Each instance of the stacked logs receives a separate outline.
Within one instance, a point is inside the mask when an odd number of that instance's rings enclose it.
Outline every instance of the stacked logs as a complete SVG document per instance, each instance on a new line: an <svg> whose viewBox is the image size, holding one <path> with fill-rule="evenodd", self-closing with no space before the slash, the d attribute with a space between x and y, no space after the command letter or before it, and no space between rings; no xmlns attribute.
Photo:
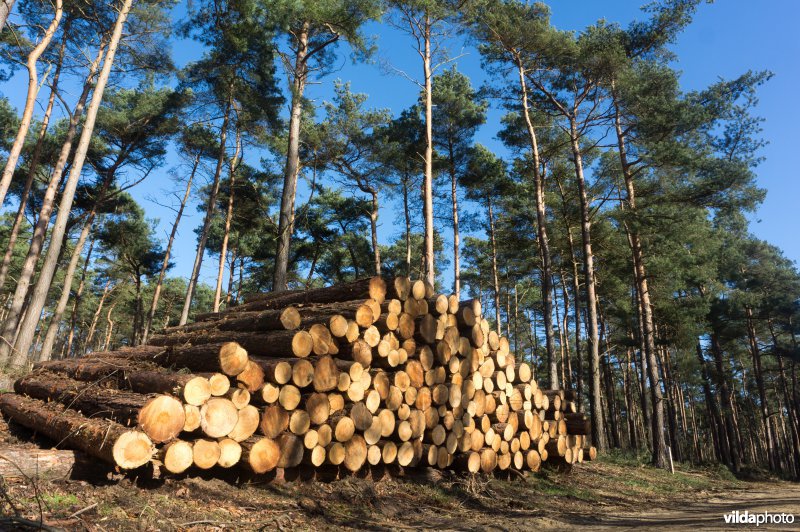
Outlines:
<svg viewBox="0 0 800 532"><path fill-rule="evenodd" d="M510 469L537 471L545 460L570 464L594 457L593 447L586 449L587 417L577 413L576 397L569 392L540 390L529 364L515 360L507 340L491 330L477 300L459 301L454 296L436 295L429 284L400 277L388 282L376 277L325 288L255 295L236 308L200 316L195 323L165 329L145 346L38 364L31 374L15 382L15 394L0 395L0 410L15 421L123 468L135 468L152 461L170 473L242 464L257 474L280 468L338 466L354 472L367 465L425 466L487 472Z"/></svg>

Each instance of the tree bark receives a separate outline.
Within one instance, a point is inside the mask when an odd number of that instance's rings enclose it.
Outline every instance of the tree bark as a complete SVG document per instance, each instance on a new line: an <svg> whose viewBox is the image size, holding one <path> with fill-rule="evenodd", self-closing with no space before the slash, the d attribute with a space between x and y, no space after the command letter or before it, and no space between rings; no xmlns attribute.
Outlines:
<svg viewBox="0 0 800 532"><path fill-rule="evenodd" d="M449 151L451 184L452 206L453 234L454 260L454 294L460 302L460 286L461 282L460 275L460 245L459 222L458 197L457 190L457 177L453 149L451 144Z"/></svg>
<svg viewBox="0 0 800 532"><path fill-rule="evenodd" d="M63 314L66 309L72 289L72 281L83 251L83 248L93 225L95 217L95 210L93 209L85 223L78 238L65 274L64 284L61 295L53 312L43 343L41 350L37 358L38 361L43 361L50 360L54 343L62 318ZM85 260L89 261L90 255Z"/></svg>
<svg viewBox="0 0 800 532"><path fill-rule="evenodd" d="M38 60L49 45L60 23L63 13L63 0L56 0L55 11L53 19L39 42L28 55L26 65L28 72L28 85L25 105L16 138L9 151L3 173L0 179L0 205L3 204L27 136L28 131L31 123L39 89L37 67ZM5 3L0 10L0 18L4 10ZM1 18L2 24L6 23L5 18Z"/></svg>
<svg viewBox="0 0 800 532"><path fill-rule="evenodd" d="M423 192L425 223L425 249L426 279L431 286L435 286L434 241L433 200L433 141L432 124L433 120L432 113L432 78L433 74L431 62L432 58L431 41L432 24L430 14L426 12L425 16L423 37L424 43L423 61L425 106L425 126L426 144L424 162L424 173Z"/></svg>
<svg viewBox="0 0 800 532"><path fill-rule="evenodd" d="M66 136L47 188L44 194L38 219L34 228L30 246L21 270L12 301L5 319L1 336L4 340L0 344L0 367L5 367L9 362L18 327L38 259L42 249L54 205L55 197L69 157L72 150L72 146L84 108L88 96L93 86L93 81L103 57L106 43L102 42L94 61L91 66L80 97L72 114Z"/></svg>
<svg viewBox="0 0 800 532"><path fill-rule="evenodd" d="M2 31L6 25L9 16L14 6L15 0L0 0L0 31Z"/></svg>
<svg viewBox="0 0 800 532"><path fill-rule="evenodd" d="M300 131L303 108L303 97L307 81L308 71L308 40L310 27L308 22L304 22L296 37L298 46L296 51L292 85L292 96L287 153L279 219L278 238L272 290L276 292L288 290L289 251L294 225L295 200L300 161L299 156Z"/></svg>
<svg viewBox="0 0 800 532"><path fill-rule="evenodd" d="M75 192L90 143L97 115L121 37L124 25L133 0L125 0L120 10L109 45L103 66L93 93L92 100L88 108L79 143L76 150L69 176L63 189L57 217L51 234L50 245L23 322L14 345L15 352L10 366L21 366L26 363L30 347L51 285L67 224L71 210Z"/></svg>
<svg viewBox="0 0 800 532"><path fill-rule="evenodd" d="M579 135L574 117L570 117L570 138L577 183L578 187L581 218L581 234L583 246L583 270L585 283L588 329L589 356L591 379L590 405L592 414L592 438L594 446L601 451L605 450L606 446L604 439L601 399L601 386L598 319L597 306L596 283L594 271L594 259L591 238L591 214L584 176L581 149L579 143Z"/></svg>
<svg viewBox="0 0 800 532"><path fill-rule="evenodd" d="M640 303L641 331L648 368L648 376L651 390L652 416L653 464L662 468L666 466L666 443L663 432L664 428L664 410L658 376L658 368L656 360L653 316L641 242L638 230L628 230L629 241L633 257L635 282ZM634 178L630 163L627 158L625 135L622 128L620 112L615 100L615 129L621 166L627 194L626 202L631 213L635 216L636 212L636 207Z"/></svg>
<svg viewBox="0 0 800 532"><path fill-rule="evenodd" d="M191 188L200 160L200 155L197 154L189 178L187 181L185 192L172 227L166 248L164 258L157 282L155 287L153 297L145 324L142 337L142 343L147 343L152 327L167 269L169 268L169 261L172 248L183 213L191 192Z"/></svg>
<svg viewBox="0 0 800 532"><path fill-rule="evenodd" d="M549 364L550 389L559 389L557 366L555 358L554 339L552 315L551 259L546 227L546 215L543 179L537 138L530 114L529 109L527 84L525 80L525 70L520 58L516 58L516 62L518 70L521 92L521 106L530 142L533 159L533 170L537 224L537 242L541 263L541 287L543 307L543 319L545 331L546 348Z"/></svg>
<svg viewBox="0 0 800 532"><path fill-rule="evenodd" d="M381 275L381 255L378 241L377 224L379 212L378 197L378 191L371 187L370 192L372 205L372 209L370 213L371 239L373 249L374 265L375 275Z"/></svg>
<svg viewBox="0 0 800 532"><path fill-rule="evenodd" d="M411 243L411 225L409 203L408 178L403 180L403 197L404 215L406 234L405 233L406 256L406 270L405 275L410 277L411 273L412 252Z"/></svg>
<svg viewBox="0 0 800 532"><path fill-rule="evenodd" d="M184 324L188 321L189 313L195 289L198 282L209 231L216 206L216 201L220 186L220 179L225 156L227 133L232 104L229 98L225 108L220 134L220 148L211 190L208 201L203 225L199 240L192 272L189 282L183 308L179 322L180 326Z"/></svg>
<svg viewBox="0 0 800 532"><path fill-rule="evenodd" d="M758 346L755 328L753 320L753 314L751 306L746 306L745 310L747 321L748 338L759 397L760 409L762 421L764 426L769 467L773 471L778 470L776 443L776 438L770 420L769 410L761 362L760 350Z"/></svg>
<svg viewBox="0 0 800 532"><path fill-rule="evenodd" d="M489 227L491 247L492 257L492 266L493 282L495 315L497 335L501 334L500 302L500 291L497 260L497 251L494 226L493 204L491 196L487 196L487 201L489 221Z"/></svg>
<svg viewBox="0 0 800 532"><path fill-rule="evenodd" d="M236 136L236 150L230 164L229 188L230 186L223 238L221 248L218 269L217 281L215 291L213 311L218 313L221 299L222 284L224 275L225 262L227 257L228 245L233 215L234 206L236 175L238 168L238 161L241 154L241 131L237 125Z"/></svg>
<svg viewBox="0 0 800 532"><path fill-rule="evenodd" d="M0 291L4 287L14 252L16 242L22 223L25 218L25 212L29 196L38 168L42 149L48 128L56 96L65 53L69 29L71 25L68 19L63 29L64 35L59 52L58 60L51 84L51 89L47 105L43 116L39 134L28 167L28 173L24 187L21 194L16 216L9 234L9 239L0 270Z"/></svg>

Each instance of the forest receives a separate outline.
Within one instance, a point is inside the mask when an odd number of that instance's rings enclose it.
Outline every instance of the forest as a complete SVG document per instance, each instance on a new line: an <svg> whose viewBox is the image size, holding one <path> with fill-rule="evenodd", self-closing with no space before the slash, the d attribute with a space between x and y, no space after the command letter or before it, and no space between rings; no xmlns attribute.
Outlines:
<svg viewBox="0 0 800 532"><path fill-rule="evenodd" d="M800 310L800 273L779 248L753 235L748 220L766 196L756 181L765 141L757 108L759 89L773 77L769 71L748 71L697 90L683 90L671 46L705 3L698 0L662 0L648 5L630 25L601 20L577 32L553 25L549 5L518 0L224 0L181 2L174 0L13 0L0 3L0 75L5 84L22 79L26 95L19 109L0 97L0 205L0 369L16 379L36 363L142 344L162 330L242 303L246 294L315 288L376 275L424 278L439 291L481 300L484 314L544 387L577 391L580 411L591 414L591 441L599 452L615 448L647 451L658 468L674 462L726 464L734 473L763 469L788 479L800 479L800 354L794 329ZM336 73L342 63L375 64L383 57L371 31L385 26L400 34L416 68L407 72L386 64L386 89L415 95L409 108L378 108ZM175 273L175 247L183 240L196 251L185 276ZM494 119L501 151L477 142L477 131ZM458 69L464 62L479 63L489 82L477 82ZM135 200L135 191L157 179L158 196L149 203ZM196 51L195 58L176 67L176 41ZM151 203L159 203L172 219L154 220ZM326 86L330 99L308 96L316 86Z"/></svg>

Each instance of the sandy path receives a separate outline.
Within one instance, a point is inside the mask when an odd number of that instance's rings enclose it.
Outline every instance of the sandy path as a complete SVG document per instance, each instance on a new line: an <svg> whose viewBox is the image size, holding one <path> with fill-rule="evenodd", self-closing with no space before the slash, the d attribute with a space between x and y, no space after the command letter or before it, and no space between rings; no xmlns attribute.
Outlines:
<svg viewBox="0 0 800 532"><path fill-rule="evenodd" d="M621 509L618 513L612 508L602 508L597 515L591 516L582 513L568 514L555 519L528 520L524 523L516 523L512 526L558 529L578 525L588 526L593 530L624 529L635 529L644 528L652 530L659 530L667 528L674 530L693 530L710 528L724 530L756 529L755 525L726 524L722 515L737 510L741 512L747 510L751 513L786 513L795 515L795 523L791 525L762 525L757 529L782 530L800 530L800 484L782 483L754 483L749 489L710 494L707 499L687 503L674 507L655 507L635 512Z"/></svg>

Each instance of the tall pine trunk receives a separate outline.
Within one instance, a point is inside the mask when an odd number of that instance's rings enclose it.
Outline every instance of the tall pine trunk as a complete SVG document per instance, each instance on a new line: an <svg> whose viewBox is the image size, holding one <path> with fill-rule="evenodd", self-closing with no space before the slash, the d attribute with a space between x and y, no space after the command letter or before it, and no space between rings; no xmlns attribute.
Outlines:
<svg viewBox="0 0 800 532"><path fill-rule="evenodd" d="M308 71L307 61L309 25L306 21L297 36L298 44L295 60L292 84L292 96L287 153L279 219L277 246L272 290L275 292L287 290L288 286L288 273L290 244L294 226L295 201L299 168L299 154L300 130L303 108L303 96L306 86Z"/></svg>
<svg viewBox="0 0 800 532"><path fill-rule="evenodd" d="M7 22L7 20L14 6L15 0L0 0L0 31L3 30Z"/></svg>
<svg viewBox="0 0 800 532"><path fill-rule="evenodd" d="M770 416L762 367L760 350L758 345L754 322L752 309L749 305L745 307L749 345L753 362L753 366L759 397L761 420L764 426L769 467L773 471L778 470L776 443L776 436L773 431L773 428L770 422Z"/></svg>
<svg viewBox="0 0 800 532"><path fill-rule="evenodd" d="M47 187L44 193L38 218L34 227L30 245L20 272L11 304L5 317L1 336L3 340L0 344L0 368L5 367L9 362L16 335L35 270L44 242L53 210L56 194L68 161L88 97L94 85L94 79L105 53L106 42L102 42L97 55L90 68L80 96L72 113L64 141Z"/></svg>
<svg viewBox="0 0 800 532"><path fill-rule="evenodd" d="M64 235L71 210L75 192L87 154L99 108L102 101L104 90L109 78L115 55L122 36L123 28L132 4L132 0L125 0L120 9L101 72L98 78L82 129L80 140L75 153L70 173L63 190L55 223L52 230L50 244L28 307L26 314L14 345L15 352L11 362L11 366L21 366L27 362L28 354L54 275Z"/></svg>
<svg viewBox="0 0 800 532"><path fill-rule="evenodd" d="M403 201L405 226L406 266L406 276L410 276L411 274L412 251L411 240L411 225L409 201L409 194L408 185L409 179L408 177L403 180Z"/></svg>
<svg viewBox="0 0 800 532"><path fill-rule="evenodd" d="M64 284L62 292L54 310L38 356L38 361L45 361L50 360L57 333L61 324L62 318L67 306L72 289L72 283L82 254L83 248L88 237L94 222L96 213L94 208L89 214L80 233L65 273Z"/></svg>
<svg viewBox="0 0 800 532"><path fill-rule="evenodd" d="M497 260L497 249L495 235L493 204L491 196L487 194L487 201L489 221L489 231L490 235L493 282L494 296L494 302L496 326L497 334L501 336L500 291Z"/></svg>
<svg viewBox="0 0 800 532"><path fill-rule="evenodd" d="M587 310L589 358L591 379L590 384L590 404L592 423L592 442L600 451L606 448L606 442L604 436L601 397L601 377L596 283L594 269L594 258L591 237L591 215L583 168L582 156L576 122L574 118L570 117L570 138L576 177L578 187L581 218L581 230L583 258L583 271L585 283L585 297Z"/></svg>
<svg viewBox="0 0 800 532"><path fill-rule="evenodd" d="M457 187L457 176L455 164L455 156L453 150L452 143L449 148L449 168L451 180L452 210L453 231L454 291L455 296L460 300L460 287L461 283L460 274L460 244L459 221L459 213Z"/></svg>
<svg viewBox="0 0 800 532"><path fill-rule="evenodd" d="M146 319L141 342L146 344L152 329L153 321L157 308L166 272L169 267L169 261L172 248L183 213L191 192L191 186L200 162L200 155L198 154L195 159L186 187L184 195L174 221L165 251L165 255L156 285L148 314Z"/></svg>
<svg viewBox="0 0 800 532"><path fill-rule="evenodd" d="M69 356L72 352L72 348L74 341L77 324L78 314L83 294L86 284L86 279L95 242L94 235L89 246L82 270L81 277L78 288L75 295L70 321L70 325L67 339L64 348L65 356Z"/></svg>
<svg viewBox="0 0 800 532"><path fill-rule="evenodd" d="M370 214L371 241L373 250L374 271L376 275L381 275L381 258L380 249L378 241L377 227L379 212L378 191L374 188L370 187L371 204L372 208Z"/></svg>
<svg viewBox="0 0 800 532"><path fill-rule="evenodd" d="M20 197L20 201L15 218L10 231L6 250L0 268L0 291L4 286L12 260L17 239L24 219L31 188L35 179L39 164L42 149L48 128L58 89L58 85L63 64L71 20L68 19L63 28L64 35L61 44L55 71L50 85L51 89L47 105L42 120L39 133L28 166L28 174Z"/></svg>
<svg viewBox="0 0 800 532"><path fill-rule="evenodd" d="M426 144L424 162L423 196L425 220L425 252L426 278L431 286L435 286L434 243L433 198L433 140L432 125L433 121L432 112L432 52L431 48L432 26L430 14L426 13L425 18L423 39L424 39L423 63L425 104L425 126Z"/></svg>
<svg viewBox="0 0 800 532"><path fill-rule="evenodd" d="M220 186L220 179L225 157L227 134L231 109L231 102L229 98L224 111L223 120L220 132L220 144L218 157L210 193L208 200L203 226L201 231L192 272L188 285L179 325L183 325L187 323L195 289L198 282L209 231L216 207L216 202Z"/></svg>
<svg viewBox="0 0 800 532"><path fill-rule="evenodd" d="M525 70L521 60L518 56L516 62L519 78L521 93L521 109L525 120L532 153L537 225L537 242L541 265L541 290L543 306L543 320L545 332L545 343L549 367L550 389L559 389L557 366L555 358L554 339L552 318L553 311L551 278L551 259L546 226L546 214L543 179L537 138L529 110L529 101L527 84L525 78Z"/></svg>
<svg viewBox="0 0 800 532"><path fill-rule="evenodd" d="M643 342L648 369L648 378L651 392L652 414L651 418L653 451L652 461L654 465L662 468L666 466L666 443L664 435L664 406L658 374L658 366L656 360L654 330L651 302L640 237L637 228L628 232L634 267L635 282L639 299L640 319L640 332ZM622 127L619 109L615 102L615 127L620 161L627 194L626 203L631 213L636 216L636 205L635 190L633 173L628 159L624 132Z"/></svg>
<svg viewBox="0 0 800 532"><path fill-rule="evenodd" d="M223 239L220 254L213 309L214 312L218 312L220 307L222 286L224 275L224 271L227 254L234 209L236 176L239 158L241 155L241 132L237 125L236 140L236 151L229 165L229 187L230 187L225 221Z"/></svg>
<svg viewBox="0 0 800 532"><path fill-rule="evenodd" d="M10 149L0 181L0 205L3 204L27 136L32 119L39 89L37 65L39 59L49 45L58 27L63 14L63 0L56 0L54 17L39 42L28 55L26 62L26 67L28 71L28 82L27 93L23 113L15 140Z"/></svg>

